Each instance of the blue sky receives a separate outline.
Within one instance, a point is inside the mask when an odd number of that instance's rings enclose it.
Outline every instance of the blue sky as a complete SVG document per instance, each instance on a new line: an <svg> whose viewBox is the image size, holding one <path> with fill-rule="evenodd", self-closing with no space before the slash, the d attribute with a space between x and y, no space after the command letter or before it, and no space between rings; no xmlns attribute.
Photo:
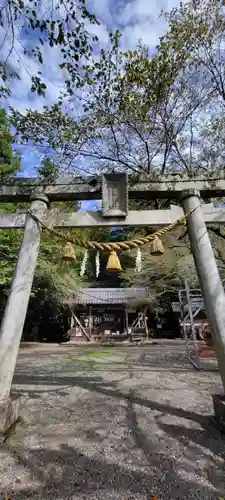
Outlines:
<svg viewBox="0 0 225 500"><path fill-rule="evenodd" d="M106 46L108 41L108 32L118 29L123 33L122 44L124 49L133 49L140 38L149 48L150 52L154 53L154 49L158 42L161 35L165 32L166 26L164 19L160 15L162 10L166 12L179 5L179 0L87 0L87 6L97 17L101 22L101 26L91 26L90 30L98 35L100 46ZM12 87L12 94L7 103L23 113L29 108L41 110L45 104L51 105L56 102L62 87L58 65L60 61L60 56L57 48L50 49L47 44L43 46L44 60L45 64L41 67L47 84L47 89L46 97L43 98L29 92L30 84L30 75L37 73L40 68L37 62L23 55L23 46L28 46L33 43L32 33L18 30L17 35L16 50L12 53L10 63L18 69L18 60L20 69L20 81L15 81ZM18 148L22 159L22 165L24 170L23 175L28 176L35 175L35 167L39 164L42 157L40 148L31 145ZM49 0L43 0L43 8L44 10ZM0 28L0 41L4 35ZM6 42L3 49L7 51L7 44ZM8 46L10 46L10 40L8 40ZM28 0L24 2L30 4Z"/></svg>

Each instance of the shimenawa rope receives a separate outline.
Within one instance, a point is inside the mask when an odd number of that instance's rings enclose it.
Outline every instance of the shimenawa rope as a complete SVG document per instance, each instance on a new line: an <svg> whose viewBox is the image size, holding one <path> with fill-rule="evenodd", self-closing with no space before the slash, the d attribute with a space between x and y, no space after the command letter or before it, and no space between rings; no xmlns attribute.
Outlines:
<svg viewBox="0 0 225 500"><path fill-rule="evenodd" d="M37 216L30 210L28 210L28 214L46 230L54 235L59 238L67 242L83 248L92 250L96 249L101 251L105 250L109 251L128 250L142 246L147 244L153 241L156 237L160 237L174 228L178 225L185 225L188 217L190 215L195 211L197 207L196 207L190 211L190 212L176 220L175 222L147 236L129 240L121 242L102 242L86 240L74 237L68 234L66 234L51 227L51 228L46 224Z"/></svg>

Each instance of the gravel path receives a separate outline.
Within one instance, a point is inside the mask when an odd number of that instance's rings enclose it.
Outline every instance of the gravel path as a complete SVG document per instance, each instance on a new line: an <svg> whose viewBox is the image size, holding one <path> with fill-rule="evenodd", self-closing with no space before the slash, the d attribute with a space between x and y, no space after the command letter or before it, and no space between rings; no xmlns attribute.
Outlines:
<svg viewBox="0 0 225 500"><path fill-rule="evenodd" d="M114 349L98 348L83 348L60 347L52 349L21 349L15 373L13 391L28 394L24 410L24 421L0 449L0 499L7 493L12 500L28 499L39 500L150 500L155 494L159 500L194 499L212 499L225 498L225 438L211 423L209 417L213 414L211 394L222 390L219 375L215 372L195 372L187 362L183 345L168 342L163 345L128 347L120 346Z"/></svg>

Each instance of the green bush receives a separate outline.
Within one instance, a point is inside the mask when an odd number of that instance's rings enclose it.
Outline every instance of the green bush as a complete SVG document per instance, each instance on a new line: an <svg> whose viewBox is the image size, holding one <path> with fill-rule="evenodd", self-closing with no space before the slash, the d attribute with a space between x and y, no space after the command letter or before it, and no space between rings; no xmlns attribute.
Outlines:
<svg viewBox="0 0 225 500"><path fill-rule="evenodd" d="M68 333L70 318L70 311L68 306L64 305L56 287L49 277L46 278L40 277L35 278L24 327L22 341L52 342L63 342L68 340Z"/></svg>

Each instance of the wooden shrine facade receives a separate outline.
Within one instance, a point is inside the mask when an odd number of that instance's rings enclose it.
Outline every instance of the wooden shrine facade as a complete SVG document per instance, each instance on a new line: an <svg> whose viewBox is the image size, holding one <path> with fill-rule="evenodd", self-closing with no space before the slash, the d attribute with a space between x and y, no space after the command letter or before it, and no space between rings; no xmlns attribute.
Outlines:
<svg viewBox="0 0 225 500"><path fill-rule="evenodd" d="M132 340L132 337L138 333L143 337L147 337L148 333L146 317L147 312L147 308L146 304L148 296L148 288L85 288L80 290L66 302L70 305L71 311L71 334L70 341L75 342L112 340L119 341L128 340Z"/></svg>

